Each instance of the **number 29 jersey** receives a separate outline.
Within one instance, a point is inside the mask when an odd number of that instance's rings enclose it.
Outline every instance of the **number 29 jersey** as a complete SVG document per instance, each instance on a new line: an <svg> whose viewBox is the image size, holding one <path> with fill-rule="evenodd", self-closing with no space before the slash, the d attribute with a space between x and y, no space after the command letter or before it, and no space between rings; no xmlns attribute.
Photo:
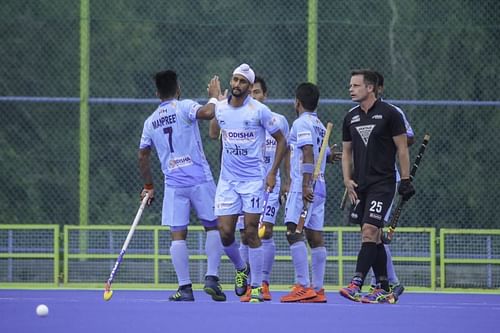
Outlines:
<svg viewBox="0 0 500 333"><path fill-rule="evenodd" d="M161 168L165 176L165 185L173 187L185 187L213 180L212 174L204 153L199 129L196 114L201 105L195 101L187 99L181 101L173 99L162 102L158 107L145 121L139 147L141 149L150 148L154 147L160 160Z"/></svg>

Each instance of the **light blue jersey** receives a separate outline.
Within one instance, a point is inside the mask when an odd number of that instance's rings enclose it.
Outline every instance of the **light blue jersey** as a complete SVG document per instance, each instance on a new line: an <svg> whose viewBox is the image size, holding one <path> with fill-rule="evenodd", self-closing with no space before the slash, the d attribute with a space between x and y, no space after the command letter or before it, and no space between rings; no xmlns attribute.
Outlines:
<svg viewBox="0 0 500 333"><path fill-rule="evenodd" d="M406 130L406 134L408 138L413 138L414 136L414 132L408 120L407 119L405 114L403 110L395 105L388 103L393 107L402 115L404 122ZM400 173L398 168L396 164L396 182L400 182Z"/></svg>
<svg viewBox="0 0 500 333"><path fill-rule="evenodd" d="M227 99L216 104L216 119L221 130L222 142L223 146L222 153L221 173L220 174L221 179L228 181L249 181L262 180L264 177L264 156L266 131L272 134L279 130L279 122L277 117L272 113L268 107L249 96L245 100L242 106L236 108L230 105Z"/></svg>
<svg viewBox="0 0 500 333"><path fill-rule="evenodd" d="M277 146L277 141L266 131L266 146L264 154L264 166L265 168L264 175L267 176L274 162L275 158L275 154ZM289 127L287 119L282 115L272 112L273 116L275 116L278 120L279 128L284 137L288 140L289 134ZM279 186L281 179L280 180L279 168L276 178L276 186Z"/></svg>
<svg viewBox="0 0 500 333"><path fill-rule="evenodd" d="M316 113L304 112L293 122L289 137L289 141L291 153L291 185L290 192L302 192L302 183L303 179L302 174L303 152L301 148L306 145L312 145L314 154L314 165L319 157L319 153L326 131L325 127L318 118ZM322 197L326 197L326 186L324 178L324 173L326 162L326 158L327 154L326 153L321 164L320 174L315 184L314 194Z"/></svg>
<svg viewBox="0 0 500 333"><path fill-rule="evenodd" d="M209 165L204 154L196 114L201 105L194 101L190 100L169 100L161 103L154 113L145 120L143 131L140 142L140 149L155 147L157 153L160 161L162 170L165 176L165 185L172 187L182 187L191 186L213 180Z"/></svg>

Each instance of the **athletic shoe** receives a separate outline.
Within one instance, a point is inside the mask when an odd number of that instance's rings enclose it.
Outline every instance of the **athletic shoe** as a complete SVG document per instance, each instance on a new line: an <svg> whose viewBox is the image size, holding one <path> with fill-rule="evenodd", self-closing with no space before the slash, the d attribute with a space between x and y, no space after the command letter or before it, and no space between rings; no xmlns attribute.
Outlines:
<svg viewBox="0 0 500 333"><path fill-rule="evenodd" d="M220 284L219 283L219 279L217 276L207 275L205 279L204 291L211 296L214 301L226 301L226 296L222 290L222 288Z"/></svg>
<svg viewBox="0 0 500 333"><path fill-rule="evenodd" d="M265 301L271 301L272 297L271 296L269 287L269 283L265 281L263 281L262 286L261 285L262 289L263 297Z"/></svg>
<svg viewBox="0 0 500 333"><path fill-rule="evenodd" d="M251 303L259 303L264 301L264 300L261 287L254 287L252 288L251 289L251 297L249 301Z"/></svg>
<svg viewBox="0 0 500 333"><path fill-rule="evenodd" d="M377 285L371 285L369 289L368 293L372 293L376 288L377 290Z"/></svg>
<svg viewBox="0 0 500 333"><path fill-rule="evenodd" d="M327 303L327 299L323 288L318 291L316 291L316 296L312 298L301 300L298 302L303 303Z"/></svg>
<svg viewBox="0 0 500 333"><path fill-rule="evenodd" d="M188 285L180 286L175 294L174 294L169 297L169 301L194 301L192 286L190 284Z"/></svg>
<svg viewBox="0 0 500 333"><path fill-rule="evenodd" d="M403 285L401 284L397 284L399 285L395 285L391 286L391 289L393 293L396 297L397 301L398 300L400 295L402 295L405 289Z"/></svg>
<svg viewBox="0 0 500 333"><path fill-rule="evenodd" d="M388 303L393 304L397 302L397 298L393 293L392 291L386 291L383 289L375 289L374 291L362 297L361 298L361 302L364 303L378 304L379 303Z"/></svg>
<svg viewBox="0 0 500 333"><path fill-rule="evenodd" d="M316 292L311 288L306 288L299 284L295 284L297 285L294 285L290 293L286 295L281 297L280 301L284 303L291 302L297 302L315 297L316 296Z"/></svg>
<svg viewBox="0 0 500 333"><path fill-rule="evenodd" d="M246 265L246 267L242 270L238 270L236 271L235 280L235 292L237 296L242 296L246 293L248 277L250 273L250 269L248 265Z"/></svg>
<svg viewBox="0 0 500 333"><path fill-rule="evenodd" d="M359 302L361 297L361 288L356 284L351 282L348 286L339 290L340 295L352 301Z"/></svg>
<svg viewBox="0 0 500 333"><path fill-rule="evenodd" d="M240 297L240 302L249 302L251 298L251 294L252 290L251 286L247 286L247 289L244 295Z"/></svg>

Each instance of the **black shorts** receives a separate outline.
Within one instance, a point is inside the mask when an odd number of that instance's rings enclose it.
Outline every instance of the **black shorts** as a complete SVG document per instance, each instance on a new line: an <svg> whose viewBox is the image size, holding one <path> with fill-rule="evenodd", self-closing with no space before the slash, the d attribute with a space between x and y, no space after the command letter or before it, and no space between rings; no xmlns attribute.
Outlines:
<svg viewBox="0 0 500 333"><path fill-rule="evenodd" d="M384 218L391 207L395 192L395 183L391 186L385 186L376 190L364 192L358 192L358 203L351 206L349 219L350 223L362 225L366 223L382 228L384 227Z"/></svg>

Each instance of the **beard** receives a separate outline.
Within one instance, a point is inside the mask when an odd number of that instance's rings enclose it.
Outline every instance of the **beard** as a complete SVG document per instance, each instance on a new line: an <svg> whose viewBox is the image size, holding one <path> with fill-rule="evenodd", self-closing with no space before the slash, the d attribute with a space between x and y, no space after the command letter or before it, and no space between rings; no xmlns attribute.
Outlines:
<svg viewBox="0 0 500 333"><path fill-rule="evenodd" d="M240 89L234 88L231 90L231 94L235 97L240 97L244 95L244 94Z"/></svg>

